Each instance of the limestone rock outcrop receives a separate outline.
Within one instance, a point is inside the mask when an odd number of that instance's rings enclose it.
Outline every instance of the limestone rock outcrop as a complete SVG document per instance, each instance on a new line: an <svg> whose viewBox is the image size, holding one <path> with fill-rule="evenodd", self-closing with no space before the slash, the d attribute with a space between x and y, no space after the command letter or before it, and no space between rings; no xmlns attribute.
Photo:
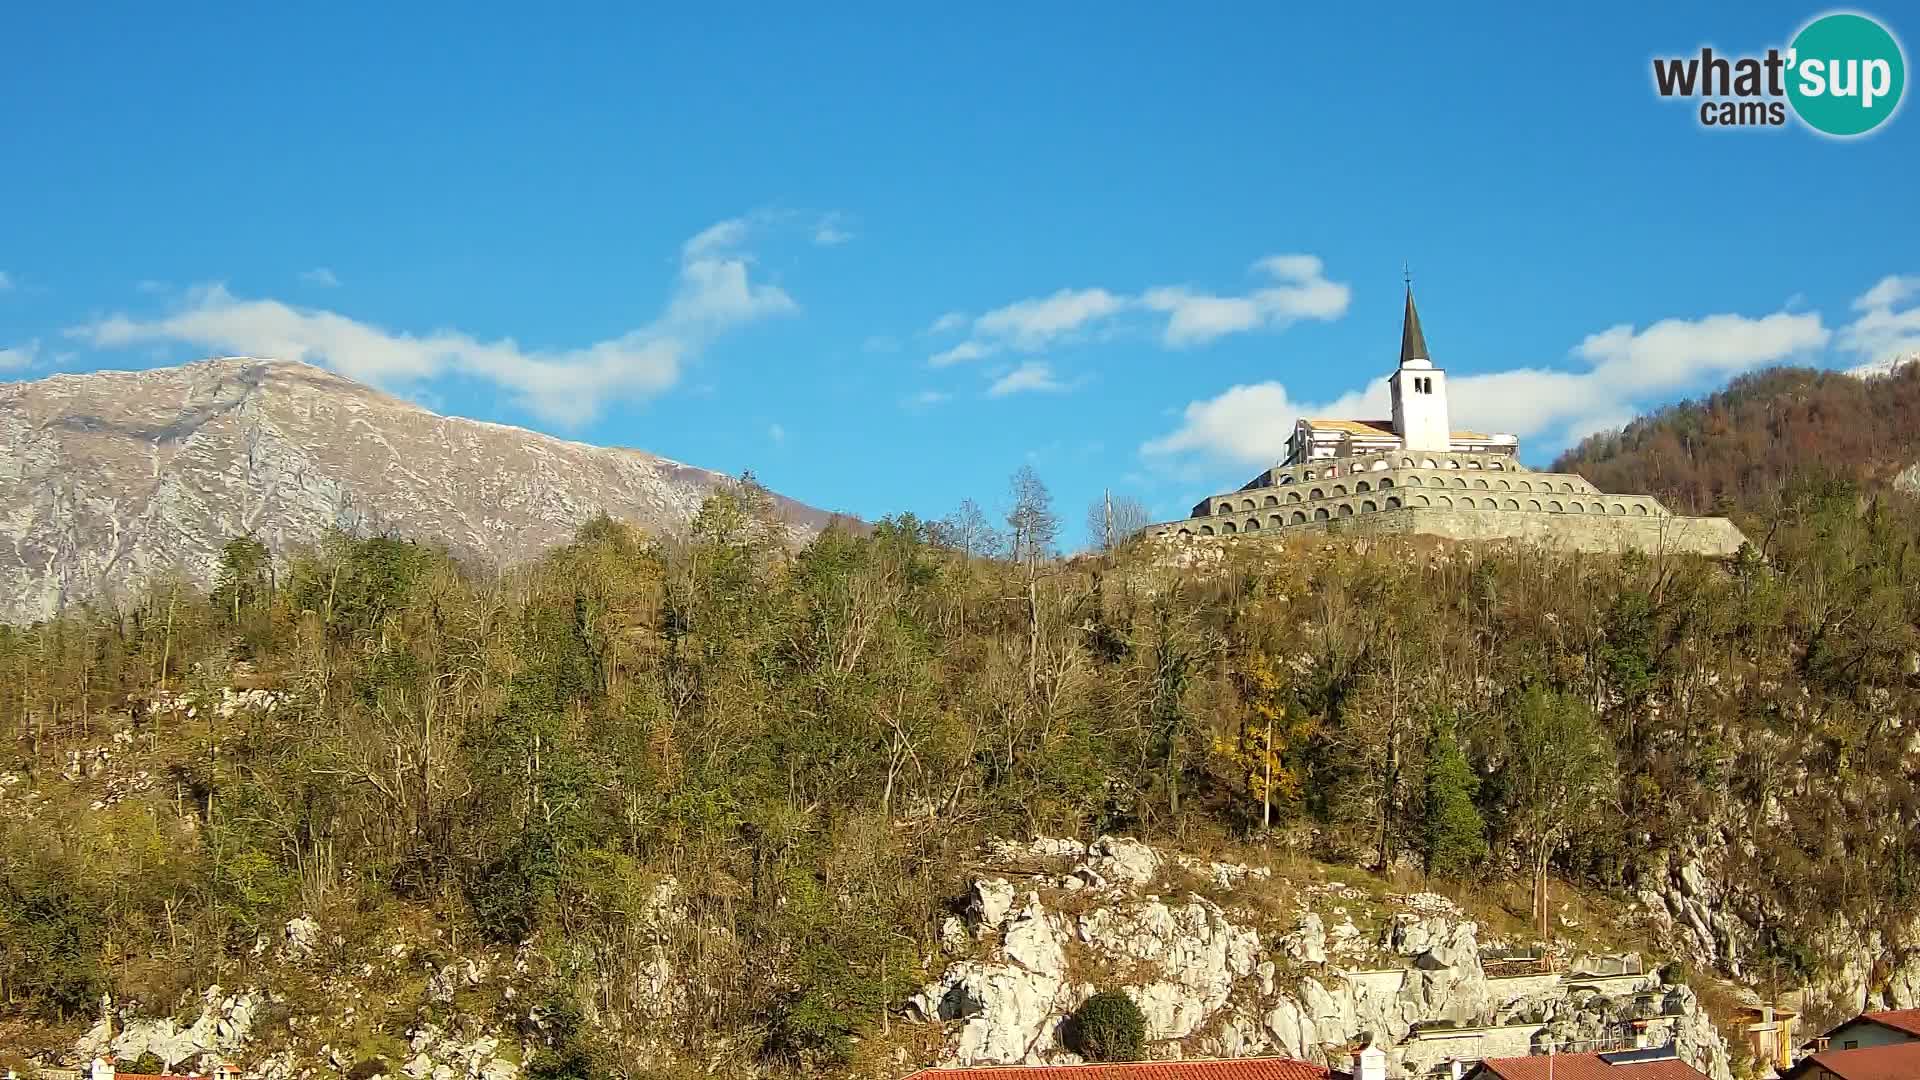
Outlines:
<svg viewBox="0 0 1920 1080"><path fill-rule="evenodd" d="M211 985L193 999L193 1019L186 1023L154 1009L103 999L100 1019L71 1046L71 1056L47 1064L83 1067L94 1058L113 1060L124 1070L149 1055L170 1071L205 1073L224 1062L239 1066L250 1080L309 1080L338 1075L376 1060L352 1030L375 1031L399 1040L406 1053L385 1057L390 1080L518 1080L528 1047L517 1038L486 1026L491 1021L451 1008L455 992L488 983L496 965L491 957L466 956L425 966L428 974L413 1023L391 1028L391 1012L406 1004L360 981L374 974L374 965L361 963L351 973L336 971L323 977L324 1003L319 1013L298 1008L284 995L260 986L232 992ZM325 933L317 920L302 915L288 922L277 956L297 966L316 958ZM420 970L421 953L398 941L382 954L389 973ZM327 1040L324 1031L350 1036L341 1042ZM516 991L502 985L504 1000L513 1001ZM343 938L325 939L329 948L340 948Z"/></svg>
<svg viewBox="0 0 1920 1080"><path fill-rule="evenodd" d="M1088 845L1056 840L993 844L987 862L1014 865L1044 888L1017 889L1006 874L981 873L964 901L965 921L945 936L973 947L916 994L908 1005L911 1018L942 1027L946 1065L1070 1063L1079 1060L1065 1039L1072 1012L1096 991L1119 989L1140 1005L1156 1056L1240 1056L1278 1053L1344 1066L1349 1044L1370 1037L1386 1051L1399 1076L1421 1075L1451 1059L1628 1045L1637 1026L1655 1041L1673 1041L1683 1056L1717 1080L1730 1080L1728 1049L1690 991L1643 971L1637 955L1589 959L1570 974L1558 967L1489 976L1478 926L1445 899L1427 894L1389 898L1390 913L1381 919L1371 899L1343 886L1308 887L1290 924L1262 932L1257 904L1239 905L1232 890L1262 879L1260 869L1184 859L1123 838L1103 837ZM1181 881L1204 883L1208 897L1181 886Z"/></svg>
<svg viewBox="0 0 1920 1080"><path fill-rule="evenodd" d="M1893 482L1895 488L1913 495L1920 495L1920 462L1907 467L1897 474Z"/></svg>
<svg viewBox="0 0 1920 1080"><path fill-rule="evenodd" d="M105 1058L130 1063L150 1054L168 1068L178 1064L196 1063L204 1056L220 1057L236 1054L248 1047L256 1018L269 999L262 990L249 989L230 994L217 985L208 987L201 996L198 1016L184 1027L171 1017L127 1016L116 1026L108 1001L102 1017L75 1045L79 1059Z"/></svg>

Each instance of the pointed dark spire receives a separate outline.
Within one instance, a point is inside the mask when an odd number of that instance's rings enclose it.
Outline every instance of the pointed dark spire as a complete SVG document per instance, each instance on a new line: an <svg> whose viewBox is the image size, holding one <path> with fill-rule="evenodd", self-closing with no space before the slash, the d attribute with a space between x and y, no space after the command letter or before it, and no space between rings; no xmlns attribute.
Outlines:
<svg viewBox="0 0 1920 1080"><path fill-rule="evenodd" d="M1409 282L1407 287L1400 359L1402 367L1414 359L1431 361L1427 348Z"/></svg>

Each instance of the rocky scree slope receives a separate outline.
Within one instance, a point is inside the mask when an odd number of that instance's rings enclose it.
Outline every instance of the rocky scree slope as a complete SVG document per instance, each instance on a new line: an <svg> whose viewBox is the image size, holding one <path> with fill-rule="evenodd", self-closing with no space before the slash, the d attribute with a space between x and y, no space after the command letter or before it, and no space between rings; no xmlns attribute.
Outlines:
<svg viewBox="0 0 1920 1080"><path fill-rule="evenodd" d="M35 382L0 384L0 620L44 618L69 602L136 589L156 575L178 572L203 587L211 581L221 545L236 535L251 534L277 552L314 541L333 528L430 538L464 557L502 566L570 537L575 528L601 511L653 531L683 528L708 495L734 483L726 476L636 450L590 446L508 426L439 415L307 364L248 358L225 358L145 371L55 375ZM818 531L832 515L777 496L776 506L798 539Z"/></svg>

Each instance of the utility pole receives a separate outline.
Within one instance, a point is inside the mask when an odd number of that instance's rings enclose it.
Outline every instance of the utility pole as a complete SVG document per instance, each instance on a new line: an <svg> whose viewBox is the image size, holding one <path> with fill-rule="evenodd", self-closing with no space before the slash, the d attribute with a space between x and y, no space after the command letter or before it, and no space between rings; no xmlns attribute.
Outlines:
<svg viewBox="0 0 1920 1080"><path fill-rule="evenodd" d="M1110 489L1106 489L1104 493L1104 550L1108 552L1112 551L1114 547L1114 528L1112 502Z"/></svg>

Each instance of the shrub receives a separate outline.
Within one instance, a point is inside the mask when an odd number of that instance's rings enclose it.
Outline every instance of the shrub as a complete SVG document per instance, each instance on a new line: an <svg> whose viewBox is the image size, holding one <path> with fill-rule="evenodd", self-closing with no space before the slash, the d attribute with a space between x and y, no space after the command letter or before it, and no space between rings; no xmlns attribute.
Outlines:
<svg viewBox="0 0 1920 1080"><path fill-rule="evenodd" d="M103 899L72 860L65 858L45 838L7 829L0 832L0 886L0 973L5 973L13 999L44 1019L57 1020L83 1015L95 1007L107 983L101 957L107 928L107 910Z"/></svg>
<svg viewBox="0 0 1920 1080"><path fill-rule="evenodd" d="M1092 1062L1138 1061L1142 1059L1146 1028L1145 1016L1131 998L1118 991L1104 991L1089 998L1074 1015L1071 1036L1075 1051Z"/></svg>
<svg viewBox="0 0 1920 1080"><path fill-rule="evenodd" d="M537 1051L527 1064L526 1074L530 1080L602 1080L611 1075L604 1046L588 1024L576 1000L566 990L555 990L546 997L539 1009L539 1022L529 1021L530 1031L547 1045Z"/></svg>

